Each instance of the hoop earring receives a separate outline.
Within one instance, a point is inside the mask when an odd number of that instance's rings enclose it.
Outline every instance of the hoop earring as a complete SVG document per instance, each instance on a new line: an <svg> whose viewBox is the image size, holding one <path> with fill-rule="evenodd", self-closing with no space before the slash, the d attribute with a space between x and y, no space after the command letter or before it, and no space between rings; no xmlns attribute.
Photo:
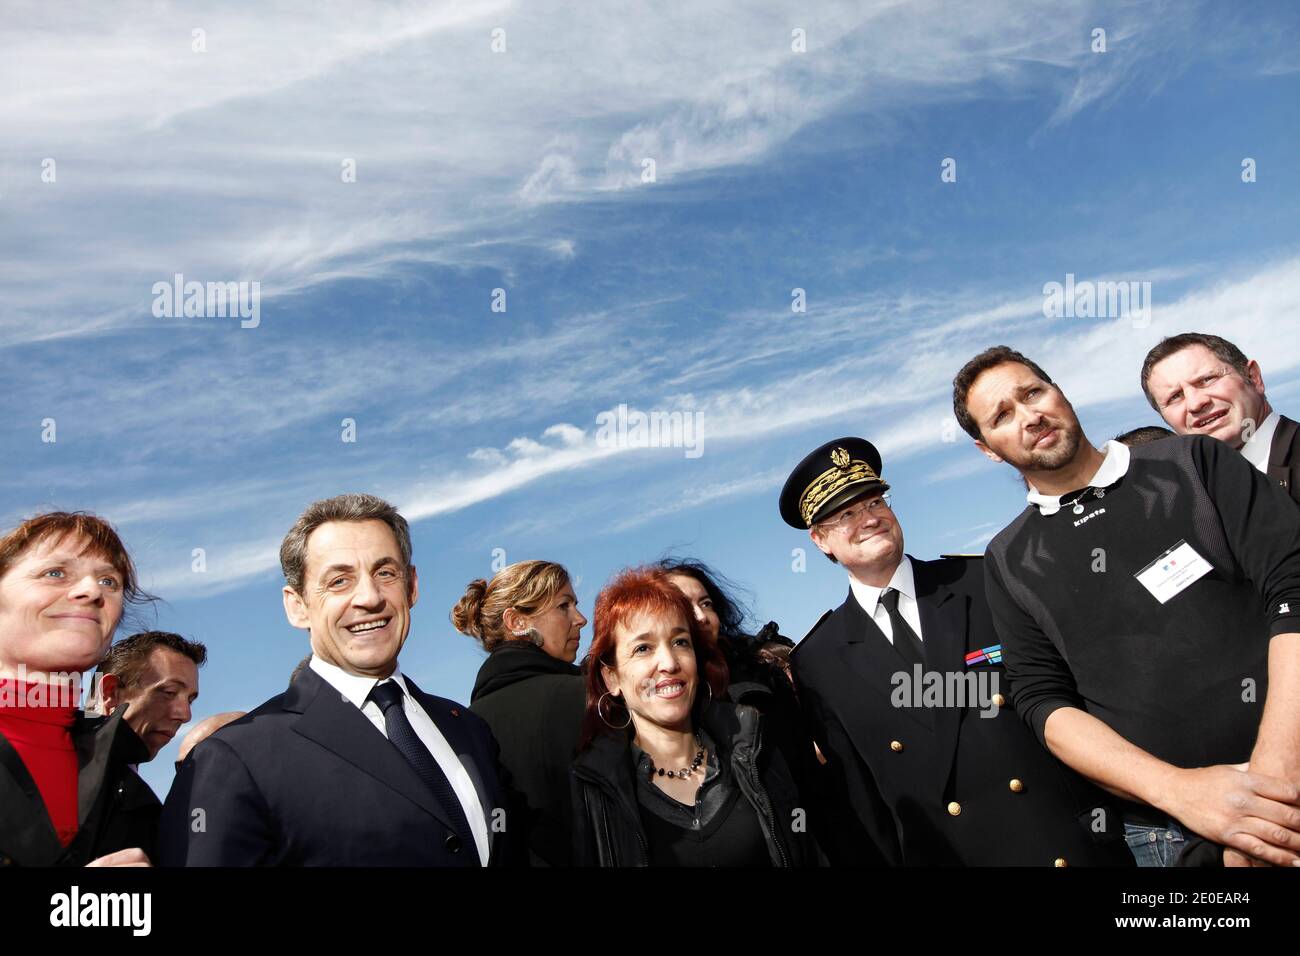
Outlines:
<svg viewBox="0 0 1300 956"><path fill-rule="evenodd" d="M597 710L598 715L603 722L612 729L617 730L625 729L630 725L632 718L629 710L626 722L620 726L613 725L604 715L601 706L606 697L612 697L611 693L607 692L598 699Z"/></svg>
<svg viewBox="0 0 1300 956"><path fill-rule="evenodd" d="M692 720L698 728L698 722L702 720L705 714L709 709L713 701L712 690L708 680L701 681L706 690L707 696L701 700L697 688L690 712Z"/></svg>

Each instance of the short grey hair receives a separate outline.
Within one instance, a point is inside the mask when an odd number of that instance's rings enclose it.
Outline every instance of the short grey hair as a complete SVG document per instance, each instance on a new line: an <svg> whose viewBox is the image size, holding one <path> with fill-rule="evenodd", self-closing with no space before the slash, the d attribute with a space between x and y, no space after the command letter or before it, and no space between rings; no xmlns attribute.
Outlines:
<svg viewBox="0 0 1300 956"><path fill-rule="evenodd" d="M358 493L350 493L314 502L308 506L285 536L280 549L280 563L286 583L298 594L302 595L307 561L307 541L312 532L322 525L329 522L378 520L384 522L393 532L399 548L403 568L410 570L412 549L408 522L393 505L373 495Z"/></svg>

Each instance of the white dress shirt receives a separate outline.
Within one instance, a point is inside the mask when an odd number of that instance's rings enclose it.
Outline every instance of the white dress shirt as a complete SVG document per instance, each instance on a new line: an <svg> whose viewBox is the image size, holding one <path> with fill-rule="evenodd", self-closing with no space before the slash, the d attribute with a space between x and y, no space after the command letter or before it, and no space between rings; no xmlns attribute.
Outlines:
<svg viewBox="0 0 1300 956"><path fill-rule="evenodd" d="M1089 482L1089 487L1104 489L1108 488L1126 474L1130 461L1129 447L1113 439L1103 446L1105 457L1100 467ZM1043 516L1049 516L1059 511L1061 507L1061 496L1043 495L1031 486L1027 496L1028 502L1037 506Z"/></svg>
<svg viewBox="0 0 1300 956"><path fill-rule="evenodd" d="M904 620L923 641L923 637L917 602L913 570L909 557L905 554L887 586L899 591L898 609ZM852 594L862 608L880 628L890 642L894 643L892 624L880 598L885 589L862 583L850 574L849 578Z"/></svg>
<svg viewBox="0 0 1300 956"><path fill-rule="evenodd" d="M459 800L472 832L482 865L487 866L489 855L489 839L485 814L472 780L453 749L420 704L412 695L398 668L391 676L403 693L403 708L412 728L445 774ZM383 712L376 702L367 698L380 681L375 678L351 674L313 654L309 667L342 694L345 699L356 705L386 739L387 733Z"/></svg>
<svg viewBox="0 0 1300 956"><path fill-rule="evenodd" d="M1241 449L1241 453L1259 472L1267 474L1268 463L1273 437L1279 422L1279 412L1273 411L1267 417Z"/></svg>

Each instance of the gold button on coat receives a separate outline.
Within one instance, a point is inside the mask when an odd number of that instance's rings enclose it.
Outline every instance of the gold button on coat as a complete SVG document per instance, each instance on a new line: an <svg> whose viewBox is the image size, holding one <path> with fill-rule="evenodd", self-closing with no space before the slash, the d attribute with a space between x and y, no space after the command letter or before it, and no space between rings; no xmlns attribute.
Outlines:
<svg viewBox="0 0 1300 956"><path fill-rule="evenodd" d="M895 740L890 742L890 747L893 752L898 753L904 751L904 746L899 740Z"/></svg>
<svg viewBox="0 0 1300 956"><path fill-rule="evenodd" d="M1057 858L1054 862L1055 867L1059 868L1063 868L1067 866L1067 861L1063 858Z"/></svg>
<svg viewBox="0 0 1300 956"><path fill-rule="evenodd" d="M1009 781L1009 788L1012 792L1019 793L1024 790L1024 784L1019 778L1014 778Z"/></svg>
<svg viewBox="0 0 1300 956"><path fill-rule="evenodd" d="M958 816L961 812L961 805L955 801L949 803L947 807L948 813L953 816Z"/></svg>
<svg viewBox="0 0 1300 956"><path fill-rule="evenodd" d="M992 702L998 707L1005 706L1006 701L1004 696L999 693L993 695Z"/></svg>

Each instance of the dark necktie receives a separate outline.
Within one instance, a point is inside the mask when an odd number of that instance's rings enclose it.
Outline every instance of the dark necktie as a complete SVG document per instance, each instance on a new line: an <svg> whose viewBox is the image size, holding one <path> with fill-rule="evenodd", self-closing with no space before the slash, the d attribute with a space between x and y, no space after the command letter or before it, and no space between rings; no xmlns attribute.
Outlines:
<svg viewBox="0 0 1300 956"><path fill-rule="evenodd" d="M477 857L477 846L461 803L447 777L411 725L404 711L402 691L392 679L374 685L369 697L382 709L388 739L415 770L427 786L443 810L466 850L474 850Z"/></svg>
<svg viewBox="0 0 1300 956"><path fill-rule="evenodd" d="M879 599L885 608L892 627L893 645L910 666L919 663L925 668L924 646L920 638L903 617L899 609L900 592L892 588L885 588Z"/></svg>

